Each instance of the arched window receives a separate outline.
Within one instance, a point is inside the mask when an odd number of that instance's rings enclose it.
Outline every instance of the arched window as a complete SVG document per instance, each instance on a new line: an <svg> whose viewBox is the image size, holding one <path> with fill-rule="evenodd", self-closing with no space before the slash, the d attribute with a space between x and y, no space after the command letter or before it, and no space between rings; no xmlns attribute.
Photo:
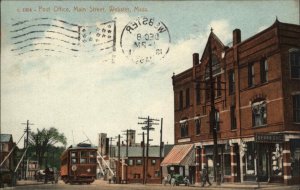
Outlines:
<svg viewBox="0 0 300 190"><path fill-rule="evenodd" d="M257 100L252 103L252 123L254 127L266 125L267 123L267 112L266 101L264 100Z"/></svg>

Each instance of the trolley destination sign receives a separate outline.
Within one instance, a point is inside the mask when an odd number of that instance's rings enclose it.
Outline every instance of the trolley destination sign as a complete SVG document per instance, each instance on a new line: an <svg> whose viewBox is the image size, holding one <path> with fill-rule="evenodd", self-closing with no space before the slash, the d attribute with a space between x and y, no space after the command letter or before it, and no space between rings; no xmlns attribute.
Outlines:
<svg viewBox="0 0 300 190"><path fill-rule="evenodd" d="M261 143L282 143L284 141L284 137L283 134L259 134L259 133L255 135L255 141Z"/></svg>

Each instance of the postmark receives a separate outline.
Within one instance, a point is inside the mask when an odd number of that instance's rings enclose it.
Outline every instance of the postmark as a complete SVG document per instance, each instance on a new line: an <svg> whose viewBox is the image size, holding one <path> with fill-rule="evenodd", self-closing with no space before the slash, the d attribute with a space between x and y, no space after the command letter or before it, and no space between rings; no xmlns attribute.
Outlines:
<svg viewBox="0 0 300 190"><path fill-rule="evenodd" d="M153 17L138 17L138 18L128 23L124 28L121 34L120 45L124 54L135 63L138 64L152 63L156 63L160 61L168 54L170 47L171 39L169 31L166 25L160 20Z"/></svg>

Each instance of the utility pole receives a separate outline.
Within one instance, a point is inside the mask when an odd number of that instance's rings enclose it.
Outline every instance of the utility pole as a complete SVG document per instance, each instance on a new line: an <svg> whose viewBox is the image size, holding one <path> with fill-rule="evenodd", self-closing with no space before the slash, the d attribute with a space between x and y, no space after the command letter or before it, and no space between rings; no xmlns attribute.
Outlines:
<svg viewBox="0 0 300 190"><path fill-rule="evenodd" d="M118 157L117 172L117 183L120 184L120 170L121 172L120 167L120 146L121 148L120 143L120 138L121 138L119 133L118 138Z"/></svg>
<svg viewBox="0 0 300 190"><path fill-rule="evenodd" d="M161 118L161 122L160 137L160 150L159 154L160 158L160 164L162 161L162 154L163 148L164 146L162 141L163 127L163 118ZM160 165L160 177L162 183L162 168Z"/></svg>
<svg viewBox="0 0 300 190"><path fill-rule="evenodd" d="M216 113L215 106L215 100L214 102L215 96L215 92L213 76L212 61L212 53L211 42L211 38L210 36L208 44L209 58L209 68L210 96L210 106L211 110L210 115L210 129L212 130L213 134L213 140L214 144L213 149L213 156L214 174L214 178L217 184L218 184L220 180L219 177L219 171L220 163L218 153L217 133Z"/></svg>
<svg viewBox="0 0 300 190"><path fill-rule="evenodd" d="M146 176L145 172L146 174L145 165L145 144L144 140L145 142L144 136L145 136L144 132L141 134L138 135L142 135L142 140L141 144L142 148L142 157L143 163L142 161L143 165L143 184L145 184L145 174Z"/></svg>
<svg viewBox="0 0 300 190"><path fill-rule="evenodd" d="M24 142L24 149L26 150L28 148L29 136L30 129L29 125L35 125L31 123L29 123L29 121L28 119L26 123L21 123L22 125L26 125L26 129L23 131L26 132L26 140ZM25 157L23 161L23 165L24 179L27 180L27 171L25 165L26 160L28 159L27 156L27 150L25 156Z"/></svg>
<svg viewBox="0 0 300 190"><path fill-rule="evenodd" d="M147 179L148 175L147 177L148 166L149 150L149 141L151 141L153 140L149 138L150 135L149 134L150 130L154 130L155 129L151 126L153 125L157 125L159 124L154 122L156 121L160 121L157 119L153 119L148 116L147 118L139 117L138 119L144 120L143 121L141 124L139 121L138 125L139 124L145 125L142 128L142 130L146 130L147 131L146 154L146 161L145 165L146 169L145 168L146 173L145 178L145 183L147 183Z"/></svg>
<svg viewBox="0 0 300 190"><path fill-rule="evenodd" d="M125 136L126 134L126 157L125 161L126 159L125 163L126 165L125 170L125 174L126 184L128 180L128 153L129 145L129 141L128 134L129 136L129 131L127 128L126 132ZM124 130L123 132L125 132Z"/></svg>

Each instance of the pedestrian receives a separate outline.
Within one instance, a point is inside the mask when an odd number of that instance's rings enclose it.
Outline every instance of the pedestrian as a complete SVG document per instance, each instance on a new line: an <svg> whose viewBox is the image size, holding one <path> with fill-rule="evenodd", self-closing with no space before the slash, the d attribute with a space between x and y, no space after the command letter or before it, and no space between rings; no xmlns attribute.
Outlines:
<svg viewBox="0 0 300 190"><path fill-rule="evenodd" d="M204 187L206 183L206 181L209 185L210 187L211 185L211 184L209 180L208 169L207 165L205 165L202 171L202 185L200 186Z"/></svg>

